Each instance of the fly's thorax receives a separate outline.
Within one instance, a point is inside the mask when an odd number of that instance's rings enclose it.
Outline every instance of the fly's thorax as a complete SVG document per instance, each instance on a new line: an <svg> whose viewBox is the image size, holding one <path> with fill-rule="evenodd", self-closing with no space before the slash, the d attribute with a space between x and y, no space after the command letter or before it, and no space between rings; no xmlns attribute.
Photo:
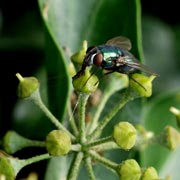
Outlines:
<svg viewBox="0 0 180 180"><path fill-rule="evenodd" d="M102 54L103 56L103 60L106 61L111 61L111 59L117 58L124 55L124 54L123 50L117 47L108 45L101 45L103 46L98 46L98 48Z"/></svg>
<svg viewBox="0 0 180 180"><path fill-rule="evenodd" d="M106 45L100 45L102 46L98 46L98 48L101 53L103 57L103 60L101 64L101 67L107 70L114 70L114 69L116 66L116 61L114 61L123 55L123 51L119 48L114 46Z"/></svg>

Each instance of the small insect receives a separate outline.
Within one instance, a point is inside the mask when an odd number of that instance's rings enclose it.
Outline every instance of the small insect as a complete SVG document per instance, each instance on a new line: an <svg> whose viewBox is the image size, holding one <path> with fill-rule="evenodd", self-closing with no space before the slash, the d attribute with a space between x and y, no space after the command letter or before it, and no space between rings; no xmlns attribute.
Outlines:
<svg viewBox="0 0 180 180"><path fill-rule="evenodd" d="M113 38L109 40L104 44L102 45L89 47L86 52L86 54L82 65L80 70L73 78L73 79L78 77L83 73L87 66L89 66L93 65L97 67L101 67L103 69L107 70L108 72L104 74L109 74L114 72L118 72L124 74L130 75L134 73L139 70L140 71L153 75L158 76L156 73L143 64L142 64L128 51L132 48L131 41L127 38L122 36L118 36Z"/></svg>

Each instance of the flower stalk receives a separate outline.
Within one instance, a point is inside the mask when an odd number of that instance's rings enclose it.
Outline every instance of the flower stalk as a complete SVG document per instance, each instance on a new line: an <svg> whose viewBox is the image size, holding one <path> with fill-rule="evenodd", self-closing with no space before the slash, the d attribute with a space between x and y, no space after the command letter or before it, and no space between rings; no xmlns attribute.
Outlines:
<svg viewBox="0 0 180 180"><path fill-rule="evenodd" d="M79 130L80 142L83 143L86 141L86 134L85 129L86 131L85 122L85 109L87 108L85 108L87 101L89 97L89 94L84 93L80 93L79 96L78 102L79 116Z"/></svg>
<svg viewBox="0 0 180 180"><path fill-rule="evenodd" d="M22 162L23 167L31 164L36 162L40 162L38 161L49 159L51 156L47 153L39 155L23 160L19 160L23 162L23 164Z"/></svg>
<svg viewBox="0 0 180 180"><path fill-rule="evenodd" d="M95 140L87 144L86 143L86 147L92 147L104 144L105 143L112 142L113 139L112 136L109 136L107 137Z"/></svg>
<svg viewBox="0 0 180 180"><path fill-rule="evenodd" d="M122 93L122 97L115 107L112 109L110 113L105 116L103 120L99 123L98 127L89 135L88 139L91 141L96 138L103 129L110 121L116 114L125 104L131 100L135 99L128 93L126 91L123 95Z"/></svg>
<svg viewBox="0 0 180 180"><path fill-rule="evenodd" d="M80 170L81 164L84 156L82 152L78 152L80 153L77 153L74 161L72 165L69 170L68 177L67 179L70 180L76 180L78 176L78 174Z"/></svg>
<svg viewBox="0 0 180 180"><path fill-rule="evenodd" d="M71 104L69 102L68 105L68 112L70 119L69 117L69 122L73 132L76 137L78 134L79 134L77 125L73 116L74 113L71 108ZM78 103L77 103L75 107L74 106L74 110L75 110Z"/></svg>
<svg viewBox="0 0 180 180"><path fill-rule="evenodd" d="M118 164L100 155L96 152L92 150L91 149L88 153L92 158L100 163L115 173L118 167Z"/></svg>
<svg viewBox="0 0 180 180"><path fill-rule="evenodd" d="M120 77L120 74L114 74L113 76L109 78L107 84L104 90L103 95L99 104L92 120L89 126L87 126L87 134L88 134L92 133L94 129L98 126L98 121L101 114L107 102L111 96L112 95L116 92L128 86L129 81L126 75L121 75Z"/></svg>
<svg viewBox="0 0 180 180"><path fill-rule="evenodd" d="M69 130L66 129L65 126L62 125L59 121L49 110L43 102L40 96L39 90L36 91L32 94L31 95L29 98L41 109L50 120L57 128L63 130L68 134L69 134L72 140L75 140L75 136L70 133Z"/></svg>
<svg viewBox="0 0 180 180"><path fill-rule="evenodd" d="M95 180L96 179L94 173L92 166L92 161L90 157L86 157L85 160L85 164L88 174L90 180Z"/></svg>

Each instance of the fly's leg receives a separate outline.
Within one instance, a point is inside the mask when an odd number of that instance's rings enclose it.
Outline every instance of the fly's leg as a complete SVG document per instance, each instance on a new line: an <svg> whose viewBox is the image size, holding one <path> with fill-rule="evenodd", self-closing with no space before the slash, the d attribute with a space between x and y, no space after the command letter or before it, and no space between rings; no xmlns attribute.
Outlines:
<svg viewBox="0 0 180 180"><path fill-rule="evenodd" d="M130 78L141 87L146 91L147 91L145 87L136 80L131 76Z"/></svg>

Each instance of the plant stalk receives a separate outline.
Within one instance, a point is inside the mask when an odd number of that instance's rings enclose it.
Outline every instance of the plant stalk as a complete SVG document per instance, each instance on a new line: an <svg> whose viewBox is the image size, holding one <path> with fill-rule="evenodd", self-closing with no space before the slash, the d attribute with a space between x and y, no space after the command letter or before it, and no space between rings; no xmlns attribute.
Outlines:
<svg viewBox="0 0 180 180"><path fill-rule="evenodd" d="M72 165L72 167L70 167L70 170L68 174L68 178L66 179L71 180L77 180L77 179L80 169L81 164L84 156L82 152L79 152L76 156L74 161Z"/></svg>
<svg viewBox="0 0 180 180"><path fill-rule="evenodd" d="M51 121L57 128L63 130L70 135L71 139L74 140L75 140L74 134L73 136L59 121L49 110L45 105L42 100L40 96L39 90L35 91L30 97L30 98L35 104L39 106L39 107Z"/></svg>
<svg viewBox="0 0 180 180"><path fill-rule="evenodd" d="M90 157L86 157L88 158L85 158L85 164L89 177L90 180L95 180L96 179L94 173L92 166L91 158Z"/></svg>
<svg viewBox="0 0 180 180"><path fill-rule="evenodd" d="M103 120L101 120L101 121L97 128L90 134L88 138L89 138L90 142L91 141L99 135L103 129L116 114L126 103L133 99L133 98L130 93L126 92L123 95L122 93L122 98L120 100L116 105L110 112L110 113L105 116Z"/></svg>
<svg viewBox="0 0 180 180"><path fill-rule="evenodd" d="M89 94L84 93L80 93L79 95L78 102L79 118L79 128L80 142L83 143L86 141L86 133L85 129L86 131L85 122L85 112L86 108L85 108L87 101L89 97Z"/></svg>

